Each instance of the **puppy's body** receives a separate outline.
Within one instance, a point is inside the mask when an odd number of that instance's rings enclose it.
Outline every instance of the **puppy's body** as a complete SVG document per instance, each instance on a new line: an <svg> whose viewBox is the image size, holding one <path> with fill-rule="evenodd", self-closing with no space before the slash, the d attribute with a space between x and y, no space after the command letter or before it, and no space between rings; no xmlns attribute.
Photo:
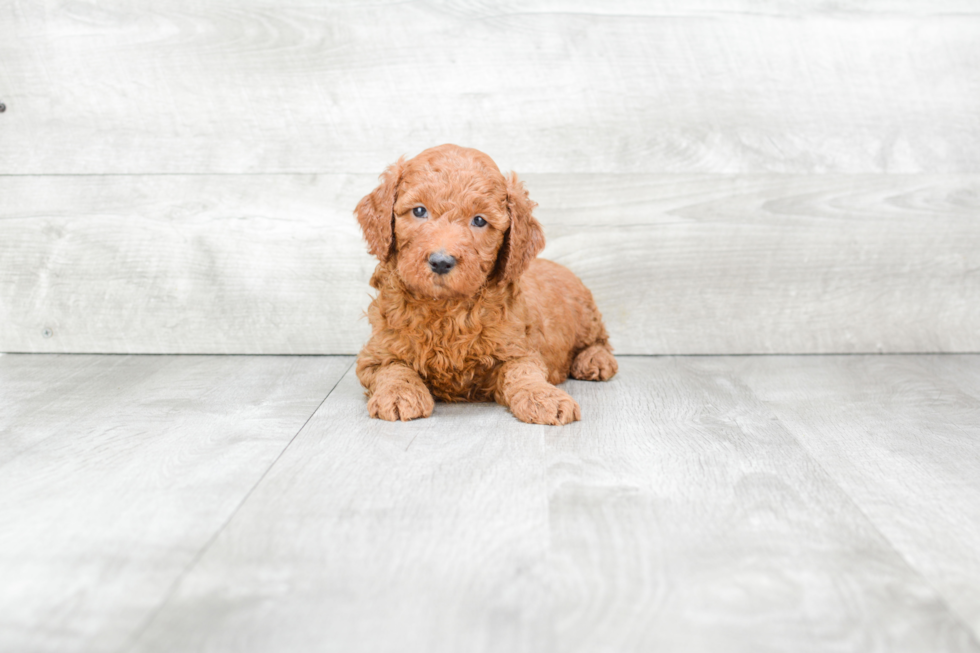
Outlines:
<svg viewBox="0 0 980 653"><path fill-rule="evenodd" d="M368 310L373 335L358 357L357 374L368 392L370 415L391 420L429 416L434 408L433 395L445 401L496 401L509 407L521 421L560 425L580 418L579 406L564 392L554 386L569 377L601 381L613 377L617 368L601 318L588 289L569 270L553 262L534 258L544 243L541 227L531 215L533 205L515 176L505 179L487 155L453 145L428 150L409 162L400 161L383 175L383 184L358 205L357 214L372 250L381 260L370 282L379 291Z"/></svg>
<svg viewBox="0 0 980 653"><path fill-rule="evenodd" d="M380 292L367 311L374 333L357 362L362 381L369 380L373 371L388 363L399 361L408 363L418 373L434 396L446 401L487 401L496 399L501 362L528 356L541 357L549 384L559 384L568 377L575 355L594 344L607 342L607 336L589 291L574 274L559 264L536 258L514 286L488 285L467 301L414 297L390 269L380 264L371 282Z"/></svg>

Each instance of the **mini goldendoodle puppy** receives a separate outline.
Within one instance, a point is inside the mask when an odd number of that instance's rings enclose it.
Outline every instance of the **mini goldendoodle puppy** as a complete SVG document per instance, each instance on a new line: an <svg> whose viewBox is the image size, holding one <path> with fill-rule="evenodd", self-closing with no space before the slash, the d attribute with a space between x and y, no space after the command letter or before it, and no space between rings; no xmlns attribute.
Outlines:
<svg viewBox="0 0 980 653"><path fill-rule="evenodd" d="M357 359L357 375L367 392L369 415L390 421L428 417L434 409L434 396L445 401L498 401L524 422L561 425L580 419L580 407L566 392L554 386L570 376L585 380L609 380L618 368L599 312L588 289L573 273L557 263L535 258L545 243L542 227L532 216L534 204L516 175L504 176L489 156L474 149L445 145L426 150L407 162L402 158L383 172L380 185L358 203L355 213L371 251L380 261L369 283L379 292L367 311L373 334Z"/></svg>

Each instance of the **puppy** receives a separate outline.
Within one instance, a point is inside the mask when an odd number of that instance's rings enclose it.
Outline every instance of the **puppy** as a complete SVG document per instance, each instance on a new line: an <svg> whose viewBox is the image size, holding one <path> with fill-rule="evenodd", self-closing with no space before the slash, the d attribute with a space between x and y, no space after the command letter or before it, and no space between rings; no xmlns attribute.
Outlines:
<svg viewBox="0 0 980 653"><path fill-rule="evenodd" d="M590 292L574 274L557 263L535 258L545 244L542 228L531 212L535 205L514 173L505 177L489 156L474 149L445 145L426 150L408 162L401 158L381 175L379 186L358 203L355 213L371 253L380 261L369 283L379 292L367 310L373 333L358 357L356 372L367 393L369 415L386 420L409 420L432 415L435 397L445 401L491 401L507 406L518 419L528 423L560 425L580 419L580 406L565 392L555 386L568 378L605 381L618 370L602 319Z"/></svg>

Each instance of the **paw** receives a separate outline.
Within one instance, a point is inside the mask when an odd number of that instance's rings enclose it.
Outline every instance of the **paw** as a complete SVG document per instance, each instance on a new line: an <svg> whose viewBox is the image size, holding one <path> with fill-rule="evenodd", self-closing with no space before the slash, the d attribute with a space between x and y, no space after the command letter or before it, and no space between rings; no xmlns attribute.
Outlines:
<svg viewBox="0 0 980 653"><path fill-rule="evenodd" d="M549 384L542 384L533 388L520 390L513 395L509 406L513 414L521 421L534 424L561 425L570 423L581 419L580 405L565 392Z"/></svg>
<svg viewBox="0 0 980 653"><path fill-rule="evenodd" d="M414 384L401 383L399 384L385 385L377 389L368 400L368 412L371 417L391 421L405 421L430 416L434 408L434 400L428 389L423 386Z"/></svg>
<svg viewBox="0 0 980 653"><path fill-rule="evenodd" d="M574 360L570 372L572 377L580 380L605 381L613 377L618 372L618 363L610 351L601 345L594 345L579 353Z"/></svg>

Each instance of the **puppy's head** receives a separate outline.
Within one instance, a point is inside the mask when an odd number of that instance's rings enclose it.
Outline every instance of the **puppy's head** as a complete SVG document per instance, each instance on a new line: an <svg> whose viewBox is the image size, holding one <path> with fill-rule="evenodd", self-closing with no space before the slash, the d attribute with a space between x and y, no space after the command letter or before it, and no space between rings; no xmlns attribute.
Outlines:
<svg viewBox="0 0 980 653"><path fill-rule="evenodd" d="M417 294L439 299L472 296L487 283L505 283L517 280L544 245L544 236L540 225L531 215L534 206L522 184L513 173L505 177L490 158L477 150L450 145L443 145L423 152L411 160L400 159L382 174L380 185L358 203L355 212L369 246L369 251L383 262L389 262L403 282Z"/></svg>

